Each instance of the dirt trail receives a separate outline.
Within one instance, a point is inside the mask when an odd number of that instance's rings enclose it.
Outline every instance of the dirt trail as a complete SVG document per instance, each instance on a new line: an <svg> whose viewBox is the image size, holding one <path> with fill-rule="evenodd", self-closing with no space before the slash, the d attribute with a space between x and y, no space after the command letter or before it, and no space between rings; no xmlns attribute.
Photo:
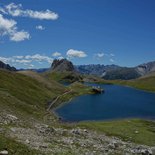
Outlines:
<svg viewBox="0 0 155 155"><path fill-rule="evenodd" d="M52 106L56 103L59 98L73 91L71 90L73 89L70 90L66 92L61 95L57 96L57 98L53 101L52 101L47 110L48 112L50 110Z"/></svg>

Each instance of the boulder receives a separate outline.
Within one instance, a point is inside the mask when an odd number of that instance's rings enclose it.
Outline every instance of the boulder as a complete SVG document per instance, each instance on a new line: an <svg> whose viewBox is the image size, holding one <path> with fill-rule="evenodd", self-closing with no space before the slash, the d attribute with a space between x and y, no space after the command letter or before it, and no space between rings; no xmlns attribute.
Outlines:
<svg viewBox="0 0 155 155"><path fill-rule="evenodd" d="M10 153L6 150L2 150L1 152L0 150L0 155L8 155Z"/></svg>
<svg viewBox="0 0 155 155"><path fill-rule="evenodd" d="M152 150L148 149L142 149L141 152L142 155L152 155Z"/></svg>

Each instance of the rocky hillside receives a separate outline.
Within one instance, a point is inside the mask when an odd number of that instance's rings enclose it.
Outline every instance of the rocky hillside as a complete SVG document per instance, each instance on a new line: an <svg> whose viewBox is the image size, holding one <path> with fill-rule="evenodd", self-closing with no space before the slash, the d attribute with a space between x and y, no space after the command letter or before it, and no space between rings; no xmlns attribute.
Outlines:
<svg viewBox="0 0 155 155"><path fill-rule="evenodd" d="M153 72L155 72L155 61L147 63L145 63L140 65L136 67L137 72L142 76L149 74Z"/></svg>
<svg viewBox="0 0 155 155"><path fill-rule="evenodd" d="M135 79L140 77L145 76L153 72L155 72L155 61L154 61L152 62L151 62L139 65L135 67L122 67L115 65L99 65L101 64L93 65L81 65L76 67L77 71L78 71L83 74L94 75L96 75L104 78L105 79L111 80L120 79L126 80Z"/></svg>
<svg viewBox="0 0 155 155"><path fill-rule="evenodd" d="M45 71L44 76L48 77L50 79L63 82L72 82L70 83L77 81L82 81L83 78L82 78L81 74L76 71L72 62L66 59L63 59L59 60L55 59L52 64L50 69L46 72Z"/></svg>
<svg viewBox="0 0 155 155"><path fill-rule="evenodd" d="M75 71L74 67L71 61L70 61L66 59L60 59L62 60L55 59L52 64L51 67L52 71L62 72L69 71Z"/></svg>
<svg viewBox="0 0 155 155"><path fill-rule="evenodd" d="M107 80L114 80L116 79L127 80L139 78L141 75L137 72L135 68L121 67L119 68L106 71L104 75L102 77Z"/></svg>
<svg viewBox="0 0 155 155"><path fill-rule="evenodd" d="M109 65L95 64L91 64L89 65L81 65L75 66L76 70L82 74L92 75L96 75L100 76L104 75L106 71L108 71L120 68L122 68L116 65Z"/></svg>
<svg viewBox="0 0 155 155"><path fill-rule="evenodd" d="M0 69L6 69L12 71L16 71L16 68L14 67L12 67L8 64L6 64L1 61L0 62Z"/></svg>
<svg viewBox="0 0 155 155"><path fill-rule="evenodd" d="M154 155L154 147L150 147L145 145L136 144L131 142L126 142L116 137L111 137L106 135L102 132L97 132L93 130L87 129L82 127L65 125L58 124L54 126L49 125L51 124L46 124L42 122L34 121L30 126L24 127L26 122L18 117L14 115L4 113L0 113L0 118L1 128L0 137L2 141L0 141L0 155L8 155L6 154L14 155L70 155L105 155L103 154L110 155L116 155L114 154L123 155ZM6 128L5 130L5 126L9 126ZM5 137L7 134L7 140ZM22 124L24 126L19 126ZM4 146L4 148L1 147Z"/></svg>

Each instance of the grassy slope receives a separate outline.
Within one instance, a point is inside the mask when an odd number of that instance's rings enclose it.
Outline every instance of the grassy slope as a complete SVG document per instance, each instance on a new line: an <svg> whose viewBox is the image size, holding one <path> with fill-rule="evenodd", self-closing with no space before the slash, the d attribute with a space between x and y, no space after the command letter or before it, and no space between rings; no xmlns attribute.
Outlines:
<svg viewBox="0 0 155 155"><path fill-rule="evenodd" d="M155 122L141 120L135 119L137 120L124 120L105 122L83 122L79 123L79 126L82 127L92 129L97 131L106 133L107 135L120 137L121 138L126 141L131 141L137 143L144 144L152 146L154 146L155 142ZM134 132L138 131L138 133L136 133Z"/></svg>
<svg viewBox="0 0 155 155"><path fill-rule="evenodd" d="M143 78L141 79L148 77L155 77L155 71L151 72L139 78Z"/></svg>
<svg viewBox="0 0 155 155"><path fill-rule="evenodd" d="M144 90L152 92L155 92L155 72L153 72L147 75L136 79L130 80L107 80L99 78L97 79L99 80L94 81L95 83L102 84L114 84L123 85L130 86L135 88Z"/></svg>
<svg viewBox="0 0 155 155"><path fill-rule="evenodd" d="M36 73L30 72L21 72L19 73L6 71L4 70L0 70L0 113L4 113L3 112L17 116L20 120L25 121L23 122L27 124L21 124L25 126L26 125L31 126L32 120L37 121L44 123L43 117L44 118L45 118L47 102L51 100L58 95L63 94L66 90L67 89L63 86L54 81L49 81L40 76ZM19 155L24 154L22 155L32 154L30 155L37 154L44 154L34 150L33 150L25 145L18 142L13 139L8 137L8 135L2 134L0 132L0 151L5 149L6 148L7 148L10 154ZM4 127L0 125L0 129ZM49 116L53 118L55 116ZM48 115L48 119L50 119Z"/></svg>
<svg viewBox="0 0 155 155"><path fill-rule="evenodd" d="M42 75L42 74L37 73L33 71L19 71L18 73L28 76L34 79L43 84L48 88L60 89L61 87L63 90L61 83L60 85L57 81L56 83L56 80L48 79L43 76Z"/></svg>
<svg viewBox="0 0 155 155"><path fill-rule="evenodd" d="M82 77L80 74L73 72L66 71L64 72L46 72L42 74L50 80L60 81L65 82L72 82L79 81L83 78Z"/></svg>
<svg viewBox="0 0 155 155"><path fill-rule="evenodd" d="M63 93L66 89L55 82L51 82L51 87L50 85L46 85L46 83L42 82L39 81L34 78L29 77L18 73L5 71L4 70L0 70L0 98L1 96L0 104L0 108L3 109L11 109L16 112L20 112L23 116L24 113L27 117L27 113L29 115L36 115L37 117L43 112L45 112L45 109L47 105L47 102L59 94Z"/></svg>
<svg viewBox="0 0 155 155"><path fill-rule="evenodd" d="M126 85L139 89L140 89L148 91L155 92L155 76L150 76L148 77L140 78L133 80L125 80L127 81L123 80L114 80L110 82L114 84Z"/></svg>

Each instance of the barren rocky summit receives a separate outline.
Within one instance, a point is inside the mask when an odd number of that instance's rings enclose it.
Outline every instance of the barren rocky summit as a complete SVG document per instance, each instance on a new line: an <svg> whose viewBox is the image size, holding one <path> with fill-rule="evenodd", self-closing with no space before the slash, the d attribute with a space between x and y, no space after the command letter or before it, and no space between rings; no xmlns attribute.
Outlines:
<svg viewBox="0 0 155 155"><path fill-rule="evenodd" d="M52 70L61 72L68 71L75 71L74 67L71 61L70 61L66 59L62 59L58 60L60 59L55 59L52 64L51 68Z"/></svg>

